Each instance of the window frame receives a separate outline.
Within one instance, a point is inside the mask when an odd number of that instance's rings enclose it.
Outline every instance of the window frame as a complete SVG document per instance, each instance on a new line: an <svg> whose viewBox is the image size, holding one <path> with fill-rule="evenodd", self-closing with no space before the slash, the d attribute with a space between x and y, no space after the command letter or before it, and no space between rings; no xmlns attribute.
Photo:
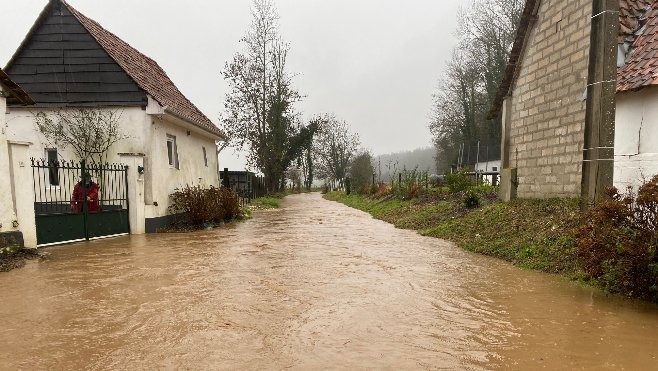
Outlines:
<svg viewBox="0 0 658 371"><path fill-rule="evenodd" d="M207 151L205 146L202 146L202 148L204 163L205 167L209 167L208 166Z"/></svg>
<svg viewBox="0 0 658 371"><path fill-rule="evenodd" d="M54 161L58 161L58 152L57 148L44 148L44 154L48 168L47 177L48 175L48 186L52 188L60 188L59 170L59 166L50 166L51 158L50 160L50 155L53 151L56 154L54 155L55 159ZM54 184L52 177L54 169L56 177Z"/></svg>
<svg viewBox="0 0 658 371"><path fill-rule="evenodd" d="M168 163L169 167L175 169L179 170L179 161L177 147L176 136L167 133L167 151ZM171 142L171 153L169 148Z"/></svg>

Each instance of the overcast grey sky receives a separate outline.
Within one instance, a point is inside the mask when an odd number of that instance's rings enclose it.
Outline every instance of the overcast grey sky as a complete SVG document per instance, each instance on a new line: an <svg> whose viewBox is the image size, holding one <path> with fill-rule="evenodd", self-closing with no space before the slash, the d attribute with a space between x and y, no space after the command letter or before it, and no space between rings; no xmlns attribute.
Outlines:
<svg viewBox="0 0 658 371"><path fill-rule="evenodd" d="M288 65L291 72L301 73L294 81L301 94L308 96L297 107L307 118L317 113L331 112L346 120L360 136L363 145L377 155L428 146L431 141L427 125L432 95L455 42L456 16L458 9L466 1L432 0L277 0L282 35L291 45ZM67 0L71 5L143 53L157 61L181 91L213 121L217 124L227 86L220 75L224 65L241 47L239 41L250 24L250 0ZM1 0L3 16L3 31L0 37L0 65L5 66L46 4L48 0ZM237 159L230 148L220 155L220 167L244 168L244 155Z"/></svg>

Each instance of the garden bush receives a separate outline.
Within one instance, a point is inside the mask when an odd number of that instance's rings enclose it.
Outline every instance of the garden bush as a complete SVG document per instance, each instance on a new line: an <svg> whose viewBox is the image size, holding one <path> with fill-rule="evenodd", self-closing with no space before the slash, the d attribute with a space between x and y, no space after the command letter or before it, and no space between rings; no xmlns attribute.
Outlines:
<svg viewBox="0 0 658 371"><path fill-rule="evenodd" d="M416 198L419 196L421 188L421 184L425 185L429 180L429 171L423 171L419 170L417 165L413 170L407 170L405 166L401 173L401 181L396 190L397 195L405 199L411 199Z"/></svg>
<svg viewBox="0 0 658 371"><path fill-rule="evenodd" d="M477 191L470 189L465 192L462 196L462 202L463 206L467 208L471 208L479 206L481 201L481 198Z"/></svg>
<svg viewBox="0 0 658 371"><path fill-rule="evenodd" d="M389 189L386 183L382 182L381 182L377 188L374 193L375 197L379 198L380 197L387 194L389 190Z"/></svg>
<svg viewBox="0 0 658 371"><path fill-rule="evenodd" d="M452 173L449 170L444 173L443 180L445 184L451 192L459 192L465 190L471 186L471 182L468 178L468 169L462 168L457 171Z"/></svg>
<svg viewBox="0 0 658 371"><path fill-rule="evenodd" d="M171 203L169 210L172 214L184 213L190 223L197 225L207 222L217 222L232 219L238 217L240 213L239 202L236 195L229 188L219 188L212 186L209 188L203 188L199 186L190 187L186 186L185 188L177 189L170 195Z"/></svg>
<svg viewBox="0 0 658 371"><path fill-rule="evenodd" d="M613 187L605 189L611 198L595 206L583 216L583 223L577 232L578 250L582 268L586 275L585 279L590 280L610 292L654 301L658 301L658 256L656 252L658 245L658 175L649 180L638 189L637 197L630 188L623 194Z"/></svg>

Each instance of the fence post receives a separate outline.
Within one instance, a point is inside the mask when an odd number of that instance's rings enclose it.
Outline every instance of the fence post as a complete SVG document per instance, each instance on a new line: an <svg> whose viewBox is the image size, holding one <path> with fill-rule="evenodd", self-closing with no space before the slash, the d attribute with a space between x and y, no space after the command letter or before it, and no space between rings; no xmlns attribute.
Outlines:
<svg viewBox="0 0 658 371"><path fill-rule="evenodd" d="M80 161L81 171L80 175L82 187L82 210L84 218L85 230L85 238L88 242L89 238L88 221L88 211L87 196L86 173L87 172L85 160L84 159Z"/></svg>
<svg viewBox="0 0 658 371"><path fill-rule="evenodd" d="M224 168L223 172L224 174L223 179L223 183L224 187L230 187L230 184L228 176L228 168Z"/></svg>

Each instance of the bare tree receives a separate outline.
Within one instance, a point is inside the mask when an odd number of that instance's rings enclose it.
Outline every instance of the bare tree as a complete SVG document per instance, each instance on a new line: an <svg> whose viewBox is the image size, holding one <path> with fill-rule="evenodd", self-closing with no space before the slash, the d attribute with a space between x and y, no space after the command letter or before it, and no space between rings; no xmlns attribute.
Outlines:
<svg viewBox="0 0 658 371"><path fill-rule="evenodd" d="M50 146L65 148L70 146L78 157L82 160L89 160L101 163L107 159L107 151L112 145L128 136L122 133L120 129L120 121L123 110L111 110L96 108L80 108L76 109L62 109L51 112L40 111L34 115L37 128L44 136Z"/></svg>
<svg viewBox="0 0 658 371"><path fill-rule="evenodd" d="M241 150L248 150L247 158L248 166L260 170L267 178L269 191L278 190L283 184L286 170L294 159L290 153L297 152L298 148L292 148L300 143L298 135L307 135L297 127L298 118L292 105L301 99L300 95L292 86L292 75L286 71L286 63L289 46L279 35L278 15L272 0L254 0L252 8L252 23L246 34L241 40L245 46L244 50L236 54L231 62L226 64L223 74L231 89L224 101L225 111L221 121L228 138L228 144Z"/></svg>
<svg viewBox="0 0 658 371"><path fill-rule="evenodd" d="M473 0L468 8L461 11L458 16L459 27L456 35L460 41L445 69L444 75L439 82L438 92L434 94L429 127L432 134L437 153L437 171L441 172L454 162L458 147L463 144L474 145L479 141L484 145L496 145L500 143L501 133L501 120L487 120L487 113L502 80L525 1L521 0Z"/></svg>
<svg viewBox="0 0 658 371"><path fill-rule="evenodd" d="M343 120L339 119L333 115L324 115L315 119L319 123L319 127L316 139L314 143L314 149L318 162L316 167L318 171L318 178L338 182L338 188L344 188L344 180L349 170L349 166L360 146L360 142L358 134L350 132L349 125Z"/></svg>

